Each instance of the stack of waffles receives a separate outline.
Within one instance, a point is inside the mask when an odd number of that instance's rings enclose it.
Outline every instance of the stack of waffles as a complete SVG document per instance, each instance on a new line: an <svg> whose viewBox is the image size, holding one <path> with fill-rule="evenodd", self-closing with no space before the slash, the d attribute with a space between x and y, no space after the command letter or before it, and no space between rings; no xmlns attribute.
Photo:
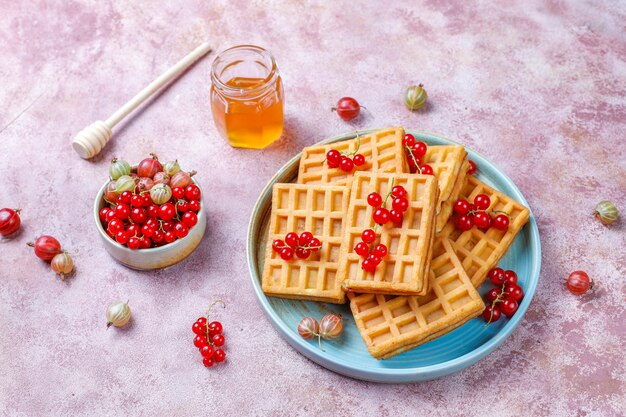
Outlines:
<svg viewBox="0 0 626 417"><path fill-rule="evenodd" d="M345 141L303 149L296 183L274 185L262 285L264 292L269 296L343 304L347 297L356 324L371 355L378 359L388 358L436 338L460 326L482 312L484 304L476 289L505 254L517 234L530 217L527 208L468 174L469 164L463 145L429 146L419 162L420 166L427 164L432 168L432 176L410 172L403 128L388 128ZM461 231L456 228L452 205L460 198L471 200L478 194L487 194L491 200L490 210L506 211L511 221L507 231L494 229ZM409 205L401 224L376 225L372 217L374 208L367 203L367 196L374 192L386 197L397 184L405 188ZM292 232L299 233L310 231L321 243L319 250L312 251L306 259L283 260L271 244ZM376 243L384 244L389 250L372 273L362 268L363 259L354 249L365 229L376 230ZM346 155L358 153L365 157L365 163L348 172L329 166L326 155L332 148Z"/></svg>

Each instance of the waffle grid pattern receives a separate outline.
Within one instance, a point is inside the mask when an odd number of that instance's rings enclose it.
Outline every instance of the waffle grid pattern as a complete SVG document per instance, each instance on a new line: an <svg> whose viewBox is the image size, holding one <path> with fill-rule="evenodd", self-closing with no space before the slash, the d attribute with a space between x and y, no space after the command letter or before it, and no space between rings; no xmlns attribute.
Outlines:
<svg viewBox="0 0 626 417"><path fill-rule="evenodd" d="M345 294L337 277L340 251L344 228L344 222L348 201L348 191L347 187L327 186L323 187L297 184L275 184L273 188L272 206L262 283L263 291L269 296L340 303L345 302ZM283 260L272 248L272 242L276 239L284 240L285 235L293 231L299 233L310 231L320 240L322 245L319 251L311 253L309 259L301 260L296 257L288 261Z"/></svg>
<svg viewBox="0 0 626 417"><path fill-rule="evenodd" d="M507 231L502 231L492 228L485 230L481 230L475 227L465 232L458 230L455 225L456 216L452 216L449 220L441 234L450 239L452 246L476 289L485 281L488 271L496 266L500 259L505 255L516 236L529 219L530 211L524 206L507 196L499 192L472 176L468 176L459 196L471 202L477 194L487 194L490 198L491 204L488 210L495 210L507 212L510 217L510 223Z"/></svg>
<svg viewBox="0 0 626 417"><path fill-rule="evenodd" d="M346 229L342 246L341 262L338 274L339 278L344 280L344 286L352 291L394 294L421 295L428 291L427 267L434 231L434 209L438 191L436 178L430 175L394 174L360 172L355 175L350 196L350 201L346 222ZM392 180L394 185L403 185L407 191L410 207L405 213L403 222L400 227L390 224L377 228L376 232L380 237L378 243L384 243L390 251L373 273L368 273L361 268L362 258L352 250L360 240L362 231L375 226L372 215L374 209L367 204L367 196L375 191L384 197L391 188ZM386 207L392 207L389 200Z"/></svg>
<svg viewBox="0 0 626 417"><path fill-rule="evenodd" d="M456 145L454 146L428 146L426 153L422 159L422 163L430 165L433 170L433 174L438 178L439 193L437 213L440 213L440 208L442 203L450 198L456 180L466 156L466 152L463 146Z"/></svg>
<svg viewBox="0 0 626 417"><path fill-rule="evenodd" d="M393 296L378 294L359 294L349 293L350 305L358 329L370 353L378 359L387 358L408 350L442 335L454 329L480 314L484 307L483 301L465 272L447 239L438 238L434 244L430 272L431 290L426 296Z"/></svg>
<svg viewBox="0 0 626 417"><path fill-rule="evenodd" d="M365 171L378 171L394 173L409 173L409 168L403 156L402 143L404 132L403 128L388 128L364 135L360 135L360 145L358 153L363 154L366 160L365 164L359 167L355 166L353 173L347 173L338 168L329 168L325 160L327 151L334 149L342 153L350 153L355 151L358 145L358 139L354 139L323 145L308 147L303 149L299 167L298 183L305 184L316 184L349 185L354 172Z"/></svg>

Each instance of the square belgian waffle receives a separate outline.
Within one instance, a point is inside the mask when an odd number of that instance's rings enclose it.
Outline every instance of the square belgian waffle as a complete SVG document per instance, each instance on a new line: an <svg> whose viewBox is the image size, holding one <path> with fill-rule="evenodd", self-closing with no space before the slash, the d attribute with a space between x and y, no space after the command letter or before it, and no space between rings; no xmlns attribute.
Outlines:
<svg viewBox="0 0 626 417"><path fill-rule="evenodd" d="M325 145L307 147L303 149L299 167L298 183L305 184L316 184L349 185L354 173L362 171L379 171L393 173L409 173L408 165L403 155L402 140L405 130L399 128L389 128L373 132L369 134L362 134L357 138ZM365 163L361 166L355 166L353 172L347 173L338 168L329 168L325 159L328 151L334 149L342 153L352 153L359 147L358 153L365 156Z"/></svg>
<svg viewBox="0 0 626 417"><path fill-rule="evenodd" d="M445 334L480 314L484 308L483 301L471 282L448 240L444 238L438 238L434 241L430 272L431 290L426 296L394 296L379 294L360 294L348 293L351 310L360 333L371 355L378 359L388 358L411 349Z"/></svg>
<svg viewBox="0 0 626 417"><path fill-rule="evenodd" d="M339 186L319 186L296 184L284 184L280 183L273 186L272 206L262 281L262 287L265 294L269 296L337 303L345 303L345 294L337 275L344 226L345 214L347 210L349 196L347 187ZM301 233L308 230L321 241L321 248L317 251L312 251L308 259L294 258L286 262L272 248L273 241L277 239L284 240L286 234L290 232Z"/></svg>
<svg viewBox="0 0 626 417"><path fill-rule="evenodd" d="M355 292L416 295L424 295L428 290L428 271L427 264L430 259L434 228L436 200L438 192L436 178L431 175L401 174L388 174L377 172L357 172L354 177L351 190L345 230L341 251L338 278L344 281L344 287ZM387 245L388 253L373 273L363 270L361 266L363 258L354 251L355 245L361 241L361 233L367 229L374 229L375 224L372 215L374 208L368 205L367 196L373 192L377 192L384 198L392 188L392 185L401 185L406 189L410 207L404 214L402 225L398 227L391 222L376 228L377 239L374 244L381 243ZM387 204L387 208L391 208L391 197Z"/></svg>
<svg viewBox="0 0 626 417"><path fill-rule="evenodd" d="M455 227L456 216L451 217L441 233L451 241L452 246L475 287L479 287L485 280L490 269L494 268L506 253L516 236L529 219L530 215L529 209L502 193L496 190L477 179L473 175L469 175L458 197L471 202L477 194L486 194L491 199L491 204L487 211L505 211L510 217L510 223L507 231L501 231L492 227L486 230L481 230L474 226L469 231L461 231Z"/></svg>
<svg viewBox="0 0 626 417"><path fill-rule="evenodd" d="M467 172L470 167L469 162L465 159L457 176L450 194L448 198L444 201L442 203L440 211L437 216L436 223L436 233L438 234L442 231L450 217L452 215L454 203L458 200L461 190L465 183Z"/></svg>

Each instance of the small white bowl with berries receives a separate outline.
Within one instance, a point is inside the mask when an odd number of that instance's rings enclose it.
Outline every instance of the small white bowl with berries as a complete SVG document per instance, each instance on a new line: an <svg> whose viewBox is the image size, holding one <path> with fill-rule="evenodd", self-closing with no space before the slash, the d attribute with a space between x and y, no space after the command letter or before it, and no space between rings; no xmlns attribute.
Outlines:
<svg viewBox="0 0 626 417"><path fill-rule="evenodd" d="M175 264L183 260L193 252L199 244L206 230L206 218L202 193L198 183L192 177L196 173L183 171L176 160L163 164L152 154L134 167L124 160L113 158L109 171L110 178L101 188L95 200L94 213L97 228L108 253L119 262L131 268L141 270L161 269Z"/></svg>

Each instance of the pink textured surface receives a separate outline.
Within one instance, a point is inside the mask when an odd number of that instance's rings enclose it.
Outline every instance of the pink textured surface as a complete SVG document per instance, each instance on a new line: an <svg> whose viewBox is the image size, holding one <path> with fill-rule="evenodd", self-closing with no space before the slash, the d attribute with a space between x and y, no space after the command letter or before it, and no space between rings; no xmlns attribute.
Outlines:
<svg viewBox="0 0 626 417"><path fill-rule="evenodd" d="M610 198L626 213L626 42L624 37L626 6L624 2L502 1L475 7L464 1L373 2L357 6L347 1L324 2L323 6L301 2L192 1L183 6L178 3L56 1L4 2L1 16L0 165L4 181L0 191L0 206L23 208L24 232L14 240L0 242L0 376L0 414L5 415L339 415L457 415L462 414L588 416L619 415L625 411L625 326L626 270L624 226L603 227L589 215L598 200ZM496 162L516 182L531 204L539 223L543 247L543 267L537 294L518 330L495 352L476 365L445 379L404 386L368 384L333 374L299 355L275 332L252 294L245 258L245 237L248 218L259 192L271 175L301 147L352 129L400 124L458 139ZM211 198L207 236L189 260L168 270L141 274L120 266L102 250L90 215L93 199L106 174L108 162L115 154L134 162L152 151L199 171L198 179ZM202 41L209 40L217 50L244 42L266 46L275 54L284 78L287 103L285 137L262 152L230 148L214 129L208 101L210 57L202 61L144 110L116 131L113 142L91 163L78 158L69 145L72 135L94 120L106 117L149 80ZM216 296L229 304L219 316L226 328L228 363L210 370L204 369L191 342L191 323ZM54 234L74 256L78 274L63 284L24 244L39 234ZM104 312L109 302L129 298L135 321L126 331L104 330ZM585 269L599 284L597 295L579 298L565 292L562 279L575 269ZM370 110L354 125L345 124L329 111L337 98L351 94ZM404 86L424 82L430 97L428 111L410 114L400 101Z"/></svg>

